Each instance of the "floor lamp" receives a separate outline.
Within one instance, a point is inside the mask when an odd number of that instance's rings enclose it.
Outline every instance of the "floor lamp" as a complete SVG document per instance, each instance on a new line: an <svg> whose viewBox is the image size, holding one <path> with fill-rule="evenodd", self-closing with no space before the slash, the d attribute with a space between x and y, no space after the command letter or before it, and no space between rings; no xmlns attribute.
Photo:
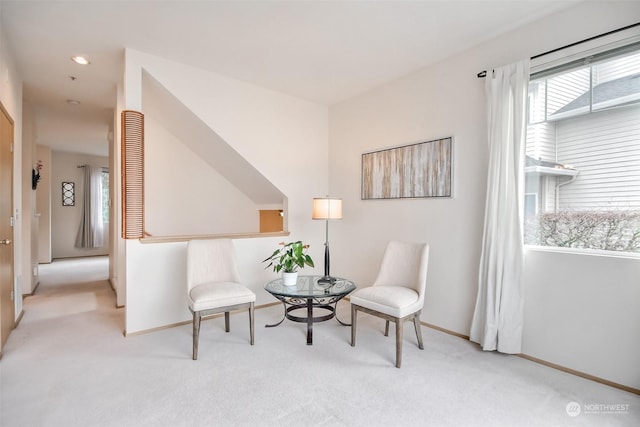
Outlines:
<svg viewBox="0 0 640 427"><path fill-rule="evenodd" d="M330 284L335 282L335 278L330 277L330 265L328 223L330 219L342 219L342 200L330 198L328 196L324 198L313 198L313 204L312 219L317 220L326 220L326 235L324 261L324 277L318 280L318 283L323 284Z"/></svg>

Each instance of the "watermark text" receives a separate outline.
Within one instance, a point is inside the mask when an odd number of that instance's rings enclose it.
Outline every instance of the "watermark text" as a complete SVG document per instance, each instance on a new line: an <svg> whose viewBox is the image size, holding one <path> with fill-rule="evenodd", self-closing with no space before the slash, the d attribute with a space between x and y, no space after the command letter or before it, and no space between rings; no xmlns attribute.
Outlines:
<svg viewBox="0 0 640 427"><path fill-rule="evenodd" d="M576 417L582 414L598 414L602 415L621 414L629 414L630 410L630 404L622 403L589 403L583 404L573 401L567 404L565 409L567 414L572 417Z"/></svg>

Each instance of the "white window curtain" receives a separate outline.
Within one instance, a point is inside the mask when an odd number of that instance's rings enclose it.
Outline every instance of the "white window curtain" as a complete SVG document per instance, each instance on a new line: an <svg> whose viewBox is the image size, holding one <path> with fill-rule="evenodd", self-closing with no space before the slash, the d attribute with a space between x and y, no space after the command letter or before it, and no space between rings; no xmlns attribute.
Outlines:
<svg viewBox="0 0 640 427"><path fill-rule="evenodd" d="M102 168L98 167L92 167L88 165L84 165L83 191L82 204L82 216L76 239L75 246L79 248L97 248L104 246L104 240L103 236L104 228L102 210Z"/></svg>
<svg viewBox="0 0 640 427"><path fill-rule="evenodd" d="M469 339L480 344L484 350L515 354L521 352L523 316L523 239L522 235L523 219L524 167L526 128L526 106L530 68L528 59L494 70L493 77L489 72L486 83L486 92L488 104L488 122L489 164L483 238L479 274L478 295Z"/></svg>

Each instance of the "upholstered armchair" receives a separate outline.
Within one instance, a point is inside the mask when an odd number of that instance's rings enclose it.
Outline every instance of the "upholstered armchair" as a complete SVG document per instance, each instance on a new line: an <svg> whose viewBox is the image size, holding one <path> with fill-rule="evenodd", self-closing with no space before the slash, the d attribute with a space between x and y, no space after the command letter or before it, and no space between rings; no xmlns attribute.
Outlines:
<svg viewBox="0 0 640 427"><path fill-rule="evenodd" d="M396 367L401 368L403 332L404 321L409 320L413 322L420 350L424 349L420 325L420 316L424 303L428 263L429 248L427 244L390 241L386 248L377 278L372 286L357 289L350 297L351 305L351 345L355 347L357 314L358 310L386 320L384 336L388 336L390 321L395 322L396 330Z"/></svg>
<svg viewBox="0 0 640 427"><path fill-rule="evenodd" d="M230 311L247 308L249 312L250 334L250 344L254 345L254 305L256 297L252 291L240 283L232 240L226 239L216 239L214 240L193 240L188 242L187 249L187 285L189 309L193 314L193 360L197 360L200 324L202 316L224 312L225 324L225 331L230 332Z"/></svg>

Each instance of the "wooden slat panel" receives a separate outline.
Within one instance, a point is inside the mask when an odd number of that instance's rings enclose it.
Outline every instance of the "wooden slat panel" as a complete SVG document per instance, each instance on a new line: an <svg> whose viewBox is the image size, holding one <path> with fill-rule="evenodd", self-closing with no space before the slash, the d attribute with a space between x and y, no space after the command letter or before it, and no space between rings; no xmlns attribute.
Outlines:
<svg viewBox="0 0 640 427"><path fill-rule="evenodd" d="M138 239L144 237L144 115L140 112L129 110L122 110L121 119L122 136L121 140L122 148L122 162L121 166L122 180L122 238L127 239Z"/></svg>

